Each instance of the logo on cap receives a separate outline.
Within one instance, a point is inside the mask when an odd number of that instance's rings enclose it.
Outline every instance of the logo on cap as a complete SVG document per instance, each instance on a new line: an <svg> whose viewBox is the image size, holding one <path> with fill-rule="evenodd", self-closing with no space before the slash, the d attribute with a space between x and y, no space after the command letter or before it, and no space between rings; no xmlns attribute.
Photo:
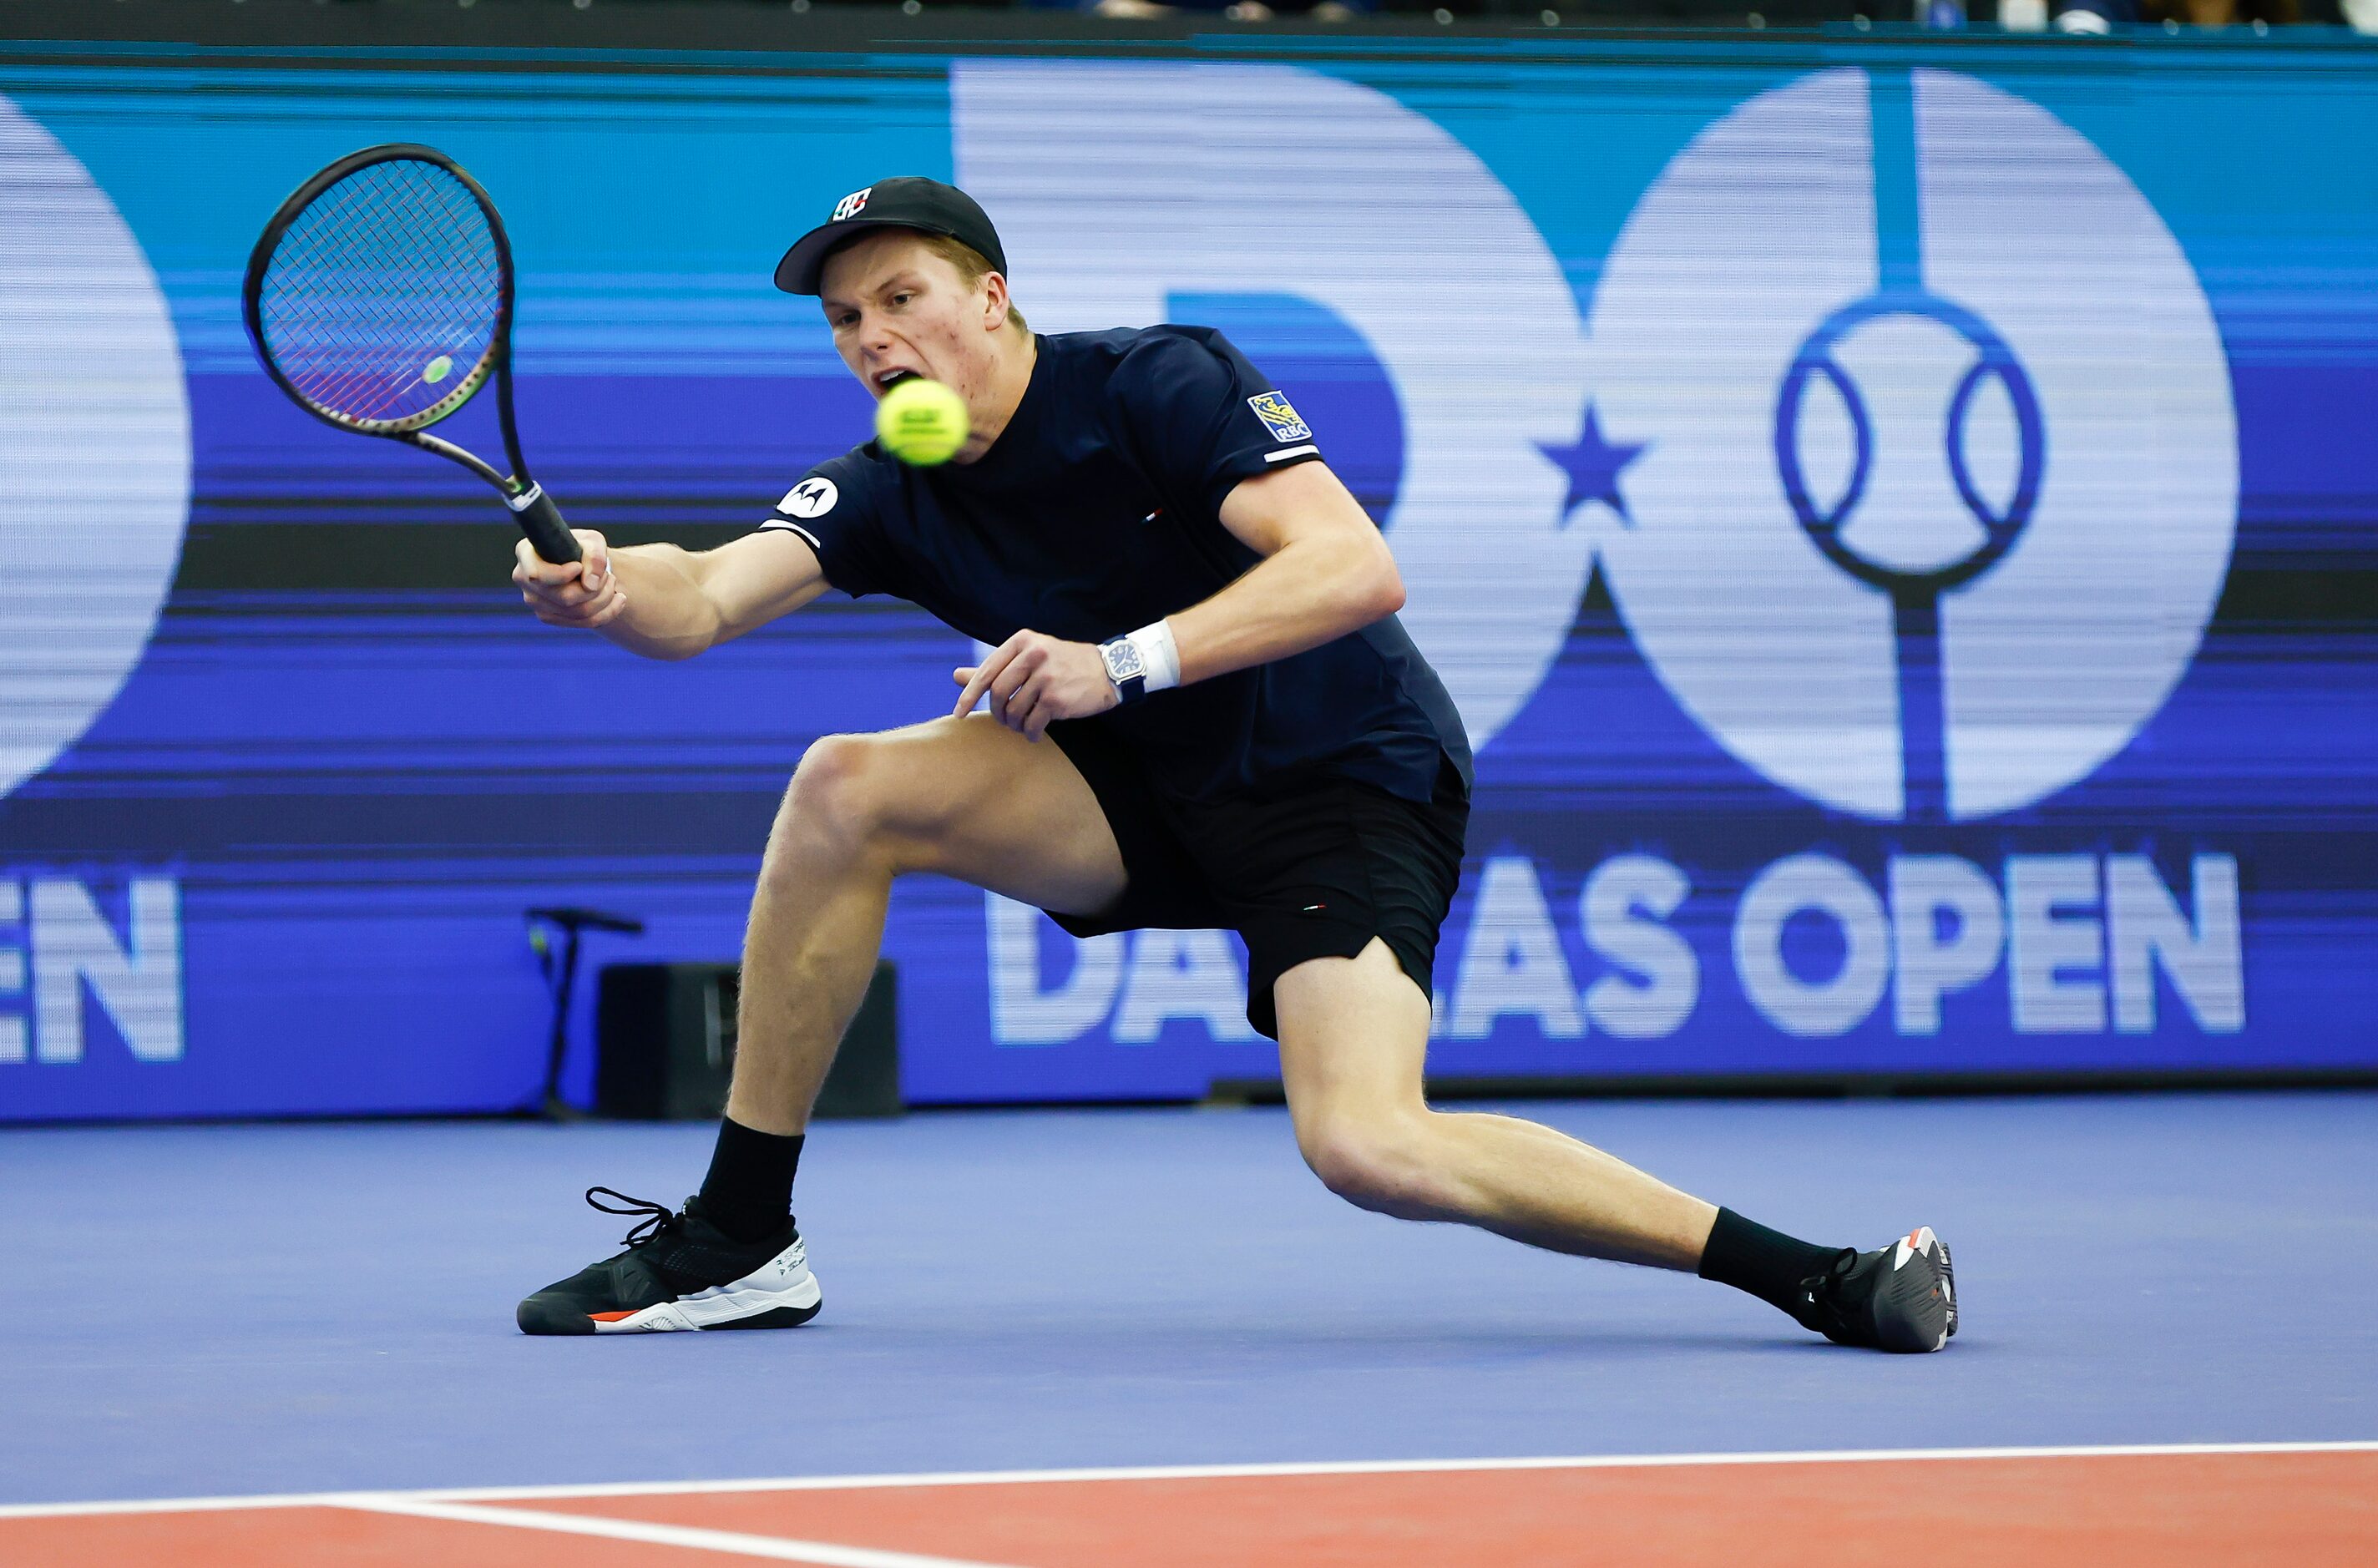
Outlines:
<svg viewBox="0 0 2378 1568"><path fill-rule="evenodd" d="M842 198L833 211L831 221L843 221L856 215L864 209L871 193L871 186L863 188Z"/></svg>

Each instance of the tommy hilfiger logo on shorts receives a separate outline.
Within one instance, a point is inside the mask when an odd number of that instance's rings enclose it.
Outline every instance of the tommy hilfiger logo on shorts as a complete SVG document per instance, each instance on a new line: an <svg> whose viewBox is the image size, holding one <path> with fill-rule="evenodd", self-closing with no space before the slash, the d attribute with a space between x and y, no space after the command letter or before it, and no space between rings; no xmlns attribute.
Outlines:
<svg viewBox="0 0 2378 1568"><path fill-rule="evenodd" d="M1252 396L1246 401L1277 441L1303 441L1312 438L1312 432L1286 398L1275 390Z"/></svg>
<svg viewBox="0 0 2378 1568"><path fill-rule="evenodd" d="M871 193L871 186L845 197L835 207L832 215L831 221L842 221L853 217L864 209Z"/></svg>

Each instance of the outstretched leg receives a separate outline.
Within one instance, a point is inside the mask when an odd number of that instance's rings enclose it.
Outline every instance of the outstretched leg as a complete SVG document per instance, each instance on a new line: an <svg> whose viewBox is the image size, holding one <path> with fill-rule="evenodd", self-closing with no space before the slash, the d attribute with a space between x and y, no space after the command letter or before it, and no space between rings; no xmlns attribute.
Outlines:
<svg viewBox="0 0 2378 1568"><path fill-rule="evenodd" d="M1429 1002L1383 942L1375 940L1356 958L1312 960L1287 972L1275 987L1284 1083L1301 1152L1327 1186L1356 1204L1401 1218L1466 1222L1529 1244L1567 1253L1687 1271L1697 1267L1719 1210L1582 1143L1539 1124L1496 1114L1437 1112L1424 1103L1422 1076L1430 1019Z"/></svg>
<svg viewBox="0 0 2378 1568"><path fill-rule="evenodd" d="M1424 1102L1423 1071L1430 1016L1427 999L1376 939L1355 957L1314 959L1287 971L1274 987L1284 1083L1301 1151L1324 1183L1356 1205L1406 1219L1463 1222L1550 1251L1701 1274L1760 1297L1839 1342L1897 1350L1937 1350L1956 1329L1956 1311L1948 1253L1928 1227L1874 1253L1817 1247L1767 1229L1674 1188L1609 1155L1541 1125L1494 1114L1437 1112Z"/></svg>

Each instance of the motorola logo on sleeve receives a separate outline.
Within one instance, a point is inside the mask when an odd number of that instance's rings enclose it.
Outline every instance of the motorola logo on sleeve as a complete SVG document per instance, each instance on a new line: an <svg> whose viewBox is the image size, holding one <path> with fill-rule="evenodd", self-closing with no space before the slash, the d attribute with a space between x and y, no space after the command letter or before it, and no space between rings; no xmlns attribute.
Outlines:
<svg viewBox="0 0 2378 1568"><path fill-rule="evenodd" d="M112 702L142 655L175 573L190 497L191 446L181 358L166 302L140 246L89 171L36 121L0 97L0 797L52 765ZM122 930L81 880L45 871L22 875L0 865L0 1063L70 1063L83 1059L86 988L138 1060L177 1060L183 1050L178 887L172 878L124 872Z"/></svg>
<svg viewBox="0 0 2378 1568"><path fill-rule="evenodd" d="M1632 637L1670 691L1711 737L1770 780L1819 803L1868 818L1941 821L1986 817L2027 806L2089 775L2155 714L2192 658L2228 569L2238 494L2236 437L2227 365L2204 292L2173 237L2132 183L2094 147L2041 108L1959 74L1821 72L1753 98L1710 126L1673 160L1634 209L1597 286L1590 329L1593 406L1611 441L1643 449L1622 475L1627 515L1596 517L1600 556Z"/></svg>
<svg viewBox="0 0 2378 1568"><path fill-rule="evenodd" d="M834 482L822 476L813 476L803 480L791 488L779 503L779 509L796 518L813 519L830 511L838 501L838 490Z"/></svg>

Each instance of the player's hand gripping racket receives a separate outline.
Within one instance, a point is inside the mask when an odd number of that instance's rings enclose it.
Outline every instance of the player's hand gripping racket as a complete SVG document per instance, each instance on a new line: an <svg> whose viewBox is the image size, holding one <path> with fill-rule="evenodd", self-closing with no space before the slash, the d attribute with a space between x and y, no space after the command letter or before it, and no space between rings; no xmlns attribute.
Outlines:
<svg viewBox="0 0 2378 1568"><path fill-rule="evenodd" d="M539 557L553 564L578 561L582 552L556 507L531 477L519 449L511 392L512 267L506 233L487 194L449 157L426 146L390 143L348 154L310 177L271 216L251 256L244 286L245 321L266 370L298 405L341 429L402 441L456 461L498 488ZM493 375L509 475L426 429L460 409Z"/></svg>

